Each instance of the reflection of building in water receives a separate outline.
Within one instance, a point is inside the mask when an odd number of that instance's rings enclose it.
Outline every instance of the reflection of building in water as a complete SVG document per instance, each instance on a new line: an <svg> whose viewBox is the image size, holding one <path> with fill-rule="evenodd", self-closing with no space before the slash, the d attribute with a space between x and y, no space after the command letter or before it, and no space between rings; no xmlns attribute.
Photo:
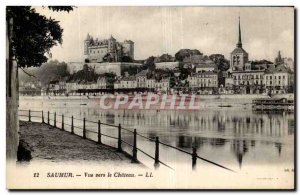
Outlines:
<svg viewBox="0 0 300 195"><path fill-rule="evenodd" d="M113 111L104 111L106 116L113 120L116 123L120 123L126 126L147 126L150 128L155 129L156 127L163 128L170 131L179 131L183 132L187 130L198 132L200 131L205 132L217 132L222 134L239 135L250 135L280 137L292 134L291 125L293 125L294 120L292 115L284 113L254 114L250 111L241 112L231 111L216 111L208 110L204 112L188 112L162 111L158 112L154 111L124 110L123 111L119 110Z"/></svg>
<svg viewBox="0 0 300 195"><path fill-rule="evenodd" d="M251 144L251 141L243 140L233 140L232 145L232 151L235 155L238 161L240 169L242 167L242 163L244 155L248 152L249 145Z"/></svg>
<svg viewBox="0 0 300 195"><path fill-rule="evenodd" d="M279 156L281 155L282 147L282 143L275 143L275 147L277 148Z"/></svg>
<svg viewBox="0 0 300 195"><path fill-rule="evenodd" d="M201 147L207 140L207 138L204 138L192 136L178 136L178 141L176 146L182 148L189 148L196 147L197 149Z"/></svg>

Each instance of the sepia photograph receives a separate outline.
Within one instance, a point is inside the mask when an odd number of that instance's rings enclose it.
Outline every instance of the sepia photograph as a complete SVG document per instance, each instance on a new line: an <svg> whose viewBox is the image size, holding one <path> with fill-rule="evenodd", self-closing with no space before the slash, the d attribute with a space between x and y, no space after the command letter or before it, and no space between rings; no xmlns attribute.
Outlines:
<svg viewBox="0 0 300 195"><path fill-rule="evenodd" d="M50 189L133 190L295 190L295 148L296 142L295 93L296 89L295 46L295 8L291 6L264 7L256 6L209 7L191 6L6 6L6 136L6 187L11 190Z"/></svg>

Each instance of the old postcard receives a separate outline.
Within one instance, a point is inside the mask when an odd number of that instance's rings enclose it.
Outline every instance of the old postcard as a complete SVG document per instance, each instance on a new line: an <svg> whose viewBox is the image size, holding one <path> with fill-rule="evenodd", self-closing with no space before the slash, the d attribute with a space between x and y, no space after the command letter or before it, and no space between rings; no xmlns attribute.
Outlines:
<svg viewBox="0 0 300 195"><path fill-rule="evenodd" d="M182 189L186 190L217 189L260 189L291 190L295 188L295 131L294 98L296 77L295 72L295 50L294 7L220 7L158 6L154 7L66 6L7 6L6 11L6 92L7 115L6 125L7 189L14 189Z"/></svg>

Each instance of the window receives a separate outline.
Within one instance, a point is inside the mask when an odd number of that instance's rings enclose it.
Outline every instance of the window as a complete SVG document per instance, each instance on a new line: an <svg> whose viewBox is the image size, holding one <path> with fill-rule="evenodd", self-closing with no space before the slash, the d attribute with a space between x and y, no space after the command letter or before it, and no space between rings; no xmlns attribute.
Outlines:
<svg viewBox="0 0 300 195"><path fill-rule="evenodd" d="M281 79L281 76L278 76L279 79Z"/></svg>
<svg viewBox="0 0 300 195"><path fill-rule="evenodd" d="M285 79L285 76L282 76L283 79Z"/></svg>
<svg viewBox="0 0 300 195"><path fill-rule="evenodd" d="M270 76L270 79L272 79L272 76Z"/></svg>
<svg viewBox="0 0 300 195"><path fill-rule="evenodd" d="M240 59L239 55L238 57L237 55L237 60L236 61L237 65L239 65Z"/></svg>

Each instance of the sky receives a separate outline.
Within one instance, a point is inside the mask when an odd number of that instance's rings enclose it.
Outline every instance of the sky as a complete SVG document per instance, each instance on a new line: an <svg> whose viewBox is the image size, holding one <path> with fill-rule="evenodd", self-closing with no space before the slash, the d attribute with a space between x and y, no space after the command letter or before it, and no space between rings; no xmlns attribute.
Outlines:
<svg viewBox="0 0 300 195"><path fill-rule="evenodd" d="M145 59L151 56L157 56L166 53L173 55L179 50L184 48L197 49L205 55L217 53L223 54L228 59L231 51L236 47L238 39L238 18L240 15L243 47L248 53L250 60L255 60L266 59L274 61L279 49L283 57L290 57L294 58L294 9L290 7L177 7L95 7L77 7L71 12L54 12L50 11L46 8L36 7L37 12L60 21L60 25L64 29L63 34L63 44L52 48L52 59L68 62L79 62L84 61L83 50L83 43L88 33L95 38L102 39L106 39L112 36L121 42L130 39L135 43L134 54L136 60Z"/></svg>

